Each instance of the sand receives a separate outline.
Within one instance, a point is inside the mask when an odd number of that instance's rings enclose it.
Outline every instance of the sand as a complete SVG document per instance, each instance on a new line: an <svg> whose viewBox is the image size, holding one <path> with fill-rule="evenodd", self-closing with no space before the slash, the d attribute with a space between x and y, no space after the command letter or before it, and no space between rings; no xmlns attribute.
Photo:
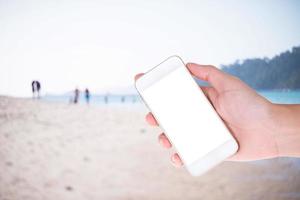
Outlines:
<svg viewBox="0 0 300 200"><path fill-rule="evenodd" d="M170 164L169 157L172 151L167 151L161 148L157 142L158 128L149 127L144 120L144 114L148 111L141 105L99 106L93 105L71 105L60 103L53 103L28 99L19 99L0 96L0 200L38 200L67 199L78 200L87 199L91 200L106 199L244 199L300 199L300 159L285 158L254 162L224 162L203 176L197 177L190 176L183 168L177 169Z"/></svg>

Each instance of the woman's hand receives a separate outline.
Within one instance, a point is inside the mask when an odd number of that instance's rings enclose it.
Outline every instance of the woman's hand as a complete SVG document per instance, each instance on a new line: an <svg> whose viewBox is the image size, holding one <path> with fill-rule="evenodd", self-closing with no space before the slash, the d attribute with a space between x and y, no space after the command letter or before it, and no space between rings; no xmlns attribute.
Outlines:
<svg viewBox="0 0 300 200"><path fill-rule="evenodd" d="M210 101L219 115L224 121L239 144L239 148L238 153L227 159L233 161L246 161L285 156L281 153L282 147L282 143L286 143L284 135L284 128L278 127L278 120L282 119L285 120L293 118L292 114L288 114L289 109L285 107L271 103L256 92L239 79L235 77L225 73L213 66L193 64L192 62L186 65L192 75L209 83L212 87L200 87ZM166 148L171 148L172 146L170 142L164 133L159 134L159 141L162 146ZM171 158L172 162L177 166L181 166L182 162L178 154L174 154ZM147 122L151 125L158 126L157 122L150 112L146 117ZM298 109L298 113L293 113L299 117L299 127L300 125L300 106L295 105ZM300 144L293 149L297 149L300 156ZM299 131L296 135L297 141L300 142ZM138 74L135 79L137 80L143 74ZM294 121L294 126L296 126L298 122ZM282 118L284 112L286 117Z"/></svg>

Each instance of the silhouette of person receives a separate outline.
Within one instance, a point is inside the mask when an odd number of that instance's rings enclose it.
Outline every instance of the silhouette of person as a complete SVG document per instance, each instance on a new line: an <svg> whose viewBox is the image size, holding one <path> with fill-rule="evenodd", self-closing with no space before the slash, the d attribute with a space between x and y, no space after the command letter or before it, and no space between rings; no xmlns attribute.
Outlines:
<svg viewBox="0 0 300 200"><path fill-rule="evenodd" d="M87 87L85 90L85 95L86 103L89 104L90 98L90 93Z"/></svg>
<svg viewBox="0 0 300 200"><path fill-rule="evenodd" d="M36 86L36 81L34 81L36 80L32 81L31 85L32 89L32 96L34 99L35 95L36 88L35 84Z"/></svg>
<svg viewBox="0 0 300 200"><path fill-rule="evenodd" d="M77 87L74 91L74 102L73 100L74 104L77 104L79 100L79 94L80 92L78 88Z"/></svg>
<svg viewBox="0 0 300 200"><path fill-rule="evenodd" d="M40 82L36 80L33 80L31 84L33 96L33 98L38 97L36 98L40 98L40 94L41 86Z"/></svg>
<svg viewBox="0 0 300 200"><path fill-rule="evenodd" d="M40 98L40 95L41 85L39 81L36 81L36 85L37 93L38 96L36 97Z"/></svg>

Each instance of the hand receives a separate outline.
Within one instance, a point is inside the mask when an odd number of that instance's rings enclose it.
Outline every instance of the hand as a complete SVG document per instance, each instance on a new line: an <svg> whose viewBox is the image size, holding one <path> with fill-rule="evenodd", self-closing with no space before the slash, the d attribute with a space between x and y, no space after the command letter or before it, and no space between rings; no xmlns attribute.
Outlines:
<svg viewBox="0 0 300 200"><path fill-rule="evenodd" d="M187 66L192 75L209 83L212 87L200 87L212 104L219 115L223 120L239 144L239 148L238 153L227 159L233 161L246 161L276 157L280 155L277 138L279 133L276 129L274 115L274 105L261 96L239 79L235 77L225 73L218 69L212 66L189 63ZM172 146L170 142L164 133L159 134L159 141L162 146L166 148L171 148ZM177 166L181 166L182 162L178 154L174 154L171 158L172 162ZM150 112L146 117L147 122L151 125L157 126L158 125L155 119ZM137 80L143 74L139 74L136 77Z"/></svg>

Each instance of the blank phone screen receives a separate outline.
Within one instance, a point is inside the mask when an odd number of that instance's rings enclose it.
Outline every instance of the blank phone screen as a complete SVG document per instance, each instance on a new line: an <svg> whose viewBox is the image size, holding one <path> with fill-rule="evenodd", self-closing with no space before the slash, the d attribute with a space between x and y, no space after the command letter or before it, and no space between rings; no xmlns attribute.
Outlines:
<svg viewBox="0 0 300 200"><path fill-rule="evenodd" d="M141 92L141 94L157 120L159 124L175 148L186 165L191 164L196 161L227 141L231 139L231 135L214 109L183 64L182 65L152 84Z"/></svg>

